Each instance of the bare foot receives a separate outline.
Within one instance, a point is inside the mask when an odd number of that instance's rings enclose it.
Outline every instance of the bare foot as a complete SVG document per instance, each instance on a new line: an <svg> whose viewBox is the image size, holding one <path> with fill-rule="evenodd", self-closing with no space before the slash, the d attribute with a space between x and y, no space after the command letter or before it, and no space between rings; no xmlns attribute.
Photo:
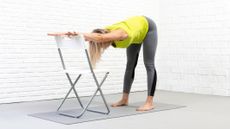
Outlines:
<svg viewBox="0 0 230 129"><path fill-rule="evenodd" d="M114 107L127 106L128 104L128 100L122 100L124 99L121 100L117 102L112 104L111 106Z"/></svg>
<svg viewBox="0 0 230 129"><path fill-rule="evenodd" d="M136 111L148 111L154 109L154 105L150 103L145 103L144 105L139 107L139 108L136 109Z"/></svg>

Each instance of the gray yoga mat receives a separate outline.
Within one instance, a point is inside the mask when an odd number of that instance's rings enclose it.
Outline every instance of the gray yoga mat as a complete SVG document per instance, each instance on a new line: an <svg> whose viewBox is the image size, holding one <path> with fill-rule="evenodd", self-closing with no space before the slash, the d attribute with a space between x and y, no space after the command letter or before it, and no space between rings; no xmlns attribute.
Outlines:
<svg viewBox="0 0 230 129"><path fill-rule="evenodd" d="M81 118L73 118L61 115L54 111L55 112L47 112L31 114L29 115L31 116L51 121L68 125L91 121L107 119L122 117L133 115L138 115L146 113L151 113L168 110L180 108L184 107L186 106L175 105L171 104L159 103L155 103L155 107L153 110L149 111L142 112L136 111L136 108L142 104L143 104L143 102L141 103L135 103L128 105L130 106L116 107L117 108L110 107L111 112L107 115L100 114L87 111ZM61 112L65 112L69 114L75 114L73 115L80 113L81 109L71 109L69 110L64 110ZM103 106L95 106L97 107L92 107L88 109L102 111L106 111L106 108Z"/></svg>

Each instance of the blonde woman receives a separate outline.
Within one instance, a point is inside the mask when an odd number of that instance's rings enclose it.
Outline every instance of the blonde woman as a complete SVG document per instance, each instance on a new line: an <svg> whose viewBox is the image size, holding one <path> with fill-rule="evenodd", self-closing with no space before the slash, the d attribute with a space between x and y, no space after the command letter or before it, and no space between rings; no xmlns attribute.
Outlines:
<svg viewBox="0 0 230 129"><path fill-rule="evenodd" d="M140 49L143 43L143 54L144 62L147 73L147 80L148 90L146 102L136 110L139 111L147 111L153 109L154 107L153 99L155 91L157 78L157 73L155 67L155 56L157 44L157 29L155 23L150 18L143 16L134 16L123 21L113 24L102 29L96 29L91 33L80 33L84 35L86 41L89 41L89 49L91 61L94 66L100 58L102 53L106 49L111 45L116 48L126 48L127 58L126 71L125 71L123 87L123 94L121 100L111 105L113 107L126 106L128 105L130 89L133 82L135 73L135 69L138 59ZM55 33L49 35L66 35L70 36L80 34L75 32L68 32L66 33Z"/></svg>

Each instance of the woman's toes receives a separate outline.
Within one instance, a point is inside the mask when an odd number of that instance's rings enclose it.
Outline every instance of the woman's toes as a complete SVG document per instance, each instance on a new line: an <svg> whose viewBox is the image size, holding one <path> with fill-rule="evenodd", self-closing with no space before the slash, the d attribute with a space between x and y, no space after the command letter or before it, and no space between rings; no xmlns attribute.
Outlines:
<svg viewBox="0 0 230 129"><path fill-rule="evenodd" d="M144 105L136 109L136 111L148 111L154 109L154 106L152 105Z"/></svg>
<svg viewBox="0 0 230 129"><path fill-rule="evenodd" d="M120 101L111 105L113 107L126 106L128 105L128 102Z"/></svg>

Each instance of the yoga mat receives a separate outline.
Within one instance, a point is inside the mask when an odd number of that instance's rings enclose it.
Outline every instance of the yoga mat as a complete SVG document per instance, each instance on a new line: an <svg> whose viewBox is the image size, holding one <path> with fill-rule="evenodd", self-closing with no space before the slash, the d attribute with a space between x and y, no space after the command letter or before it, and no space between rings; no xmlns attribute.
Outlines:
<svg viewBox="0 0 230 129"><path fill-rule="evenodd" d="M186 106L175 105L171 104L159 103L155 103L155 107L153 110L141 112L140 111L136 111L136 108L143 104L143 102L141 102L137 103L129 104L129 106L117 107L110 107L110 114L107 115L95 113L87 111L83 116L79 118L75 118L69 117L62 115L58 114L56 111L52 112L46 112L31 114L29 115L31 116L59 123L68 125L73 124L98 120L112 119L113 118L124 117L134 115L139 115L148 113L152 113L156 112L169 110L181 108ZM77 115L78 114L81 112L81 109L70 109L68 110L64 110L61 112L65 112L65 113ZM94 106L96 107L91 107L88 109L102 111L106 111L106 108L103 106Z"/></svg>

